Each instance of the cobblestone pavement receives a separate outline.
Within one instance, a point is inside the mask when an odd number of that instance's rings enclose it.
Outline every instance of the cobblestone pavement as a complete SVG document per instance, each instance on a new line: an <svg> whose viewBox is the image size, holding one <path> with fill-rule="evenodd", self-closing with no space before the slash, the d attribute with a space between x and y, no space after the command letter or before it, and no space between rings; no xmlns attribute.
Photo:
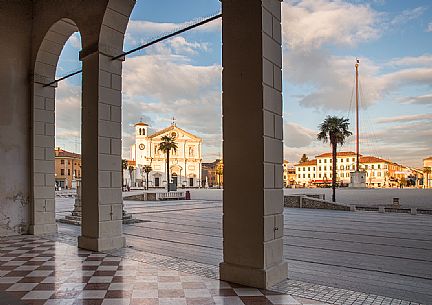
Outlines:
<svg viewBox="0 0 432 305"><path fill-rule="evenodd" d="M21 236L0 239L0 303L4 305L22 304L33 305L208 305L298 305L317 304L312 300L293 297L284 293L252 288L195 275L181 271L158 266L107 253L100 253L79 249L75 246L35 236Z"/></svg>

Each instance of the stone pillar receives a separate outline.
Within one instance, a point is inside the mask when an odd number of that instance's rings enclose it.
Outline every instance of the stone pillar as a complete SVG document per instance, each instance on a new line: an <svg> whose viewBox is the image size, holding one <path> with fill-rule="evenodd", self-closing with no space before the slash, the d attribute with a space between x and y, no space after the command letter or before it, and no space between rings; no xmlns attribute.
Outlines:
<svg viewBox="0 0 432 305"><path fill-rule="evenodd" d="M57 225L55 219L55 201L54 154L55 129L54 124L54 106L55 86L43 86L52 79L38 74L34 74L33 79L33 93L34 91L32 110L32 173L31 177L32 183L32 196L30 234L48 234L57 232ZM37 67L44 65L39 70L47 70L51 69L55 72L55 65L50 65L40 62L36 62ZM47 71L46 74L51 74Z"/></svg>
<svg viewBox="0 0 432 305"><path fill-rule="evenodd" d="M223 19L222 31L223 35L223 136L224 173L223 216L224 260L220 266L220 279L260 288L268 288L287 277L287 264L283 258L283 156L282 85L281 16L281 5L279 0L226 0L222 1Z"/></svg>
<svg viewBox="0 0 432 305"><path fill-rule="evenodd" d="M79 54L83 64L82 132L82 234L79 238L79 247L96 251L100 251L124 247L125 239L122 234L122 195L121 186L122 182L121 149L121 70L122 62L118 60L111 60L112 56L117 54L111 54L109 49L102 51L99 46L99 50L84 50Z"/></svg>

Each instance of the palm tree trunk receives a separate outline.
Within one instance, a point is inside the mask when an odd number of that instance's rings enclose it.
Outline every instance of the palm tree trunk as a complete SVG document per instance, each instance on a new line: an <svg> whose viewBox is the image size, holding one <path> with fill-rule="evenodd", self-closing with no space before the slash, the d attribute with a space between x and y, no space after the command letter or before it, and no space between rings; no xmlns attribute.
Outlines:
<svg viewBox="0 0 432 305"><path fill-rule="evenodd" d="M147 172L146 175L146 190L150 189L149 188L148 185L149 187L149 181L148 183L149 176L149 172Z"/></svg>
<svg viewBox="0 0 432 305"><path fill-rule="evenodd" d="M337 154L337 145L336 143L332 143L332 201L335 202L335 198L336 182L336 170L337 162L336 164Z"/></svg>
<svg viewBox="0 0 432 305"><path fill-rule="evenodd" d="M169 186L169 177L170 179L169 170L169 149L167 152L167 165L166 169L167 173L166 172L167 176L167 192L169 192L170 191Z"/></svg>

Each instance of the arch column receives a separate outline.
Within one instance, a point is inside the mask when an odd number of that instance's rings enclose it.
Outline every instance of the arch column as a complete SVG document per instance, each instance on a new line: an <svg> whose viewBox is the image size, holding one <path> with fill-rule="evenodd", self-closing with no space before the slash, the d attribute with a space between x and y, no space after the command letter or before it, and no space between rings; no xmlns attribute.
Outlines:
<svg viewBox="0 0 432 305"><path fill-rule="evenodd" d="M68 38L78 29L73 21L65 18L63 18L52 25L46 34L37 52L34 65L33 75L31 113L32 128L31 141L31 172L30 176L32 189L29 234L48 234L57 232L57 226L55 218L55 160L54 148L55 142L55 93L56 85L46 86L45 84L52 82L54 79L58 60L63 47Z"/></svg>
<svg viewBox="0 0 432 305"><path fill-rule="evenodd" d="M89 49L83 50L80 54L83 67L82 129L82 233L78 240L79 247L96 251L100 251L118 248L125 246L125 239L122 235L122 212L121 169L121 82L122 60L111 60L114 52L108 49L103 51L100 45L96 50Z"/></svg>
<svg viewBox="0 0 432 305"><path fill-rule="evenodd" d="M283 158L282 85L281 16L281 0L222 0L223 18L222 34L223 44L223 74L222 78L223 96L223 141L224 173L223 214L224 259L220 266L221 279L260 288L268 288L287 277L287 264L283 258ZM239 164L247 164L240 171Z"/></svg>

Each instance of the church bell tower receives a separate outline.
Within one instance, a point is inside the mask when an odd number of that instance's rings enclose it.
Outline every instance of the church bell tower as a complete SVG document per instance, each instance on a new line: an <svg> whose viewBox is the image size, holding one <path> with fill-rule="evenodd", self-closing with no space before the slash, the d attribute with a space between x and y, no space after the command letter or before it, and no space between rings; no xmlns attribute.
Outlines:
<svg viewBox="0 0 432 305"><path fill-rule="evenodd" d="M149 152L148 141L148 124L141 122L135 124L135 135L136 141L135 145L136 155L136 159L137 165L139 164L141 165L145 164L145 159L147 156L147 152Z"/></svg>

